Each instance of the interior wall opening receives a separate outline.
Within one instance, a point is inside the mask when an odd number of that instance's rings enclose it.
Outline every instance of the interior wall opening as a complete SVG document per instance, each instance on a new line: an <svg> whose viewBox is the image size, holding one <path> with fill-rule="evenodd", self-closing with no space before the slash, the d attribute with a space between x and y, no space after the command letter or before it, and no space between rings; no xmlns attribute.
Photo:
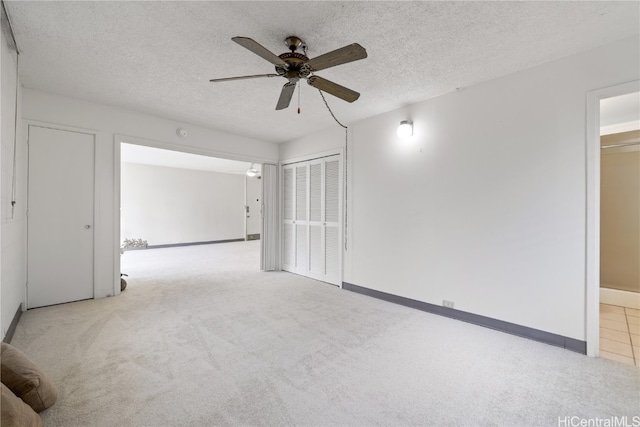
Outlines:
<svg viewBox="0 0 640 427"><path fill-rule="evenodd" d="M224 265L224 261L214 258L224 253L207 247L213 245L235 245L232 251L240 255L247 268L260 270L262 223L262 180L260 164L219 158L120 141L120 224L119 233L121 274L126 274L121 281L121 291L136 280L135 274L144 276L146 269L158 268L158 264L175 263L174 270L179 271L182 259L186 263L186 257L211 257L211 266Z"/></svg>
<svg viewBox="0 0 640 427"><path fill-rule="evenodd" d="M600 293L600 357L640 367L640 91L600 100Z"/></svg>

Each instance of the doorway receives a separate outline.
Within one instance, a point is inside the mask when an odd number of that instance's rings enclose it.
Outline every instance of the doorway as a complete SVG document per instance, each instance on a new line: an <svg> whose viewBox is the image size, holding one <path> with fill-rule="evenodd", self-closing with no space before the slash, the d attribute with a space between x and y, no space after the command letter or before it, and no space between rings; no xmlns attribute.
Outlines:
<svg viewBox="0 0 640 427"><path fill-rule="evenodd" d="M606 357L623 361L620 357L626 357L625 363L635 364L632 333L637 331L636 345L640 345L640 294L613 288L640 286L637 279L624 268L620 269L621 263L636 250L640 250L640 234L638 228L640 217L634 214L633 187L637 182L627 180L636 173L631 170L639 166L634 159L635 153L630 158L623 154L636 152L629 134L612 136L640 130L640 81L628 83L587 93L587 177L586 306L586 317L587 355L594 357ZM626 355L612 353L613 349ZM616 299L625 293L627 298Z"/></svg>
<svg viewBox="0 0 640 427"><path fill-rule="evenodd" d="M94 294L94 165L95 135L32 125L28 126L28 211L27 215L28 233L27 265L28 273L27 309L93 298Z"/></svg>
<svg viewBox="0 0 640 427"><path fill-rule="evenodd" d="M600 169L600 357L640 367L640 91L600 100L600 140L601 146Z"/></svg>
<svg viewBox="0 0 640 427"><path fill-rule="evenodd" d="M261 185L259 165L255 165L259 175L249 178L246 171L253 166L248 162L232 160L140 144L136 141L120 140L120 233L122 272L129 275L129 284L134 284L137 278L131 274L140 270L138 262L150 261L161 255L147 250L170 252L166 259L174 259L176 272L181 268L178 262L187 247L193 247L192 251L206 253L204 245L225 244L237 245L248 240L248 230L258 239L262 228L260 207ZM260 242L250 242L255 247L249 251L260 253ZM252 268L259 269L259 254L251 263ZM144 249L146 254L128 251Z"/></svg>

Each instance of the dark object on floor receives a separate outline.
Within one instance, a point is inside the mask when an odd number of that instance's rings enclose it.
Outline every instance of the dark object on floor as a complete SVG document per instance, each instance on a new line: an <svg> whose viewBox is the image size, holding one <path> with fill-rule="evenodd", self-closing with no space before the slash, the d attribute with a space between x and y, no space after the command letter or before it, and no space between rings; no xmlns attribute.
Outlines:
<svg viewBox="0 0 640 427"><path fill-rule="evenodd" d="M123 277L124 276L128 277L128 275L123 273L121 273L121 282L120 280L121 286L121 292L125 290L127 286L127 282L126 281Z"/></svg>

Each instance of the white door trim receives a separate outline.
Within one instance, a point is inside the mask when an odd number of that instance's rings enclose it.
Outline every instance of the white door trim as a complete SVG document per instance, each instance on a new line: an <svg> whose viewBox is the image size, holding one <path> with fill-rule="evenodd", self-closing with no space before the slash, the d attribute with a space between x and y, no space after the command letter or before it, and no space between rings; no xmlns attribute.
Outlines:
<svg viewBox="0 0 640 427"><path fill-rule="evenodd" d="M282 166L290 164L302 162L309 161L326 157L329 157L335 155L342 155L345 149L342 148L334 149L312 154L284 160L279 161L279 166Z"/></svg>
<svg viewBox="0 0 640 427"><path fill-rule="evenodd" d="M114 186L113 193L114 197L113 202L113 233L112 237L113 251L114 291L114 295L119 295L121 292L120 280L121 268L121 243L120 238L121 216L121 149L120 136L115 133L113 143L113 176Z"/></svg>
<svg viewBox="0 0 640 427"><path fill-rule="evenodd" d="M35 126L57 130L68 131L87 134L97 136L99 131L91 129L64 125L49 122L41 121L30 119L23 119L23 130L28 131L28 126ZM26 137L28 138L28 132L25 132Z"/></svg>
<svg viewBox="0 0 640 427"><path fill-rule="evenodd" d="M586 125L586 285L586 327L587 355L593 357L599 357L599 339L600 261L600 112L600 100L630 93L640 91L640 80L587 92Z"/></svg>

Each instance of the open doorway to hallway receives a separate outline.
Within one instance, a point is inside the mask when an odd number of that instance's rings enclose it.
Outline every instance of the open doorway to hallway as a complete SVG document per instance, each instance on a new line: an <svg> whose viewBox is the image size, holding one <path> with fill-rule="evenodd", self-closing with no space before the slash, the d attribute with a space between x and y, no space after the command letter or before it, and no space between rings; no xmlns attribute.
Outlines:
<svg viewBox="0 0 640 427"><path fill-rule="evenodd" d="M633 92L600 100L600 289L600 357L640 367L640 92Z"/></svg>
<svg viewBox="0 0 640 427"><path fill-rule="evenodd" d="M141 264L147 264L158 257L140 253L155 250L163 250L163 259L173 259L172 269L179 270L181 257L187 247L201 247L205 245L231 244L260 239L262 225L260 208L261 204L261 168L259 164L218 158L122 142L120 146L120 224L121 272L130 276L123 277L122 290L129 284L135 283L136 278L132 273L141 271ZM260 242L252 242L254 255L248 268L260 269ZM247 171L250 167L257 171L248 176ZM211 260L217 264L220 260Z"/></svg>

